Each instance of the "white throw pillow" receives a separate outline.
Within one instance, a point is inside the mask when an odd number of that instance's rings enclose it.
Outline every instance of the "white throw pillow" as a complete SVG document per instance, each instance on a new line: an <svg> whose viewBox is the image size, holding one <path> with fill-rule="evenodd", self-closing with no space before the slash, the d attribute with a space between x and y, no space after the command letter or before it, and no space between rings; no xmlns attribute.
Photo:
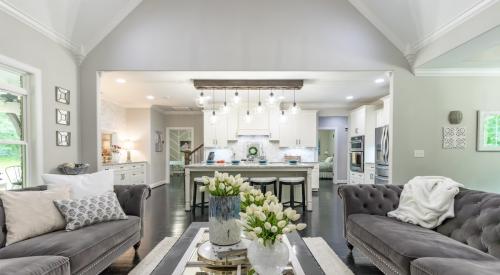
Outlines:
<svg viewBox="0 0 500 275"><path fill-rule="evenodd" d="M113 171L109 170L107 171L102 171L90 174L72 175L48 174L43 174L42 179L49 189L59 186L69 186L71 193L71 199L80 199L97 195L101 195L105 193L114 191L113 185L114 179L114 175Z"/></svg>
<svg viewBox="0 0 500 275"><path fill-rule="evenodd" d="M7 230L6 245L8 245L30 238L54 231L64 229L66 225L66 221L57 208L54 203L55 200L70 199L70 192L68 188L57 188L52 190L40 191L22 191L18 192L12 191L0 191L0 198L2 201L5 213L5 222Z"/></svg>

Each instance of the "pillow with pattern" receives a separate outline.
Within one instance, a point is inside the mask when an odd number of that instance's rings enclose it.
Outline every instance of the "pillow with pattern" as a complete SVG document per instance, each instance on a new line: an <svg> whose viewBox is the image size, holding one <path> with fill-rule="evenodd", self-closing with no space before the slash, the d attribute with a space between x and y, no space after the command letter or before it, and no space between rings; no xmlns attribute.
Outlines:
<svg viewBox="0 0 500 275"><path fill-rule="evenodd" d="M78 199L55 200L54 203L66 221L66 231L70 231L94 224L115 220L122 220L128 218L121 207L115 193L113 192L107 192L107 193L100 195Z"/></svg>

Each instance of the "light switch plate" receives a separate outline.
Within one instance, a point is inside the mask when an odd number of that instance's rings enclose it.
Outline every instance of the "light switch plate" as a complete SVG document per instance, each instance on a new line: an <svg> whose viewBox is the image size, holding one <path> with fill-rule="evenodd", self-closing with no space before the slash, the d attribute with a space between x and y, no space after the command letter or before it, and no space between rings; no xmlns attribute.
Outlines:
<svg viewBox="0 0 500 275"><path fill-rule="evenodd" d="M425 151L423 150L414 150L414 157L417 158L424 158L425 156Z"/></svg>

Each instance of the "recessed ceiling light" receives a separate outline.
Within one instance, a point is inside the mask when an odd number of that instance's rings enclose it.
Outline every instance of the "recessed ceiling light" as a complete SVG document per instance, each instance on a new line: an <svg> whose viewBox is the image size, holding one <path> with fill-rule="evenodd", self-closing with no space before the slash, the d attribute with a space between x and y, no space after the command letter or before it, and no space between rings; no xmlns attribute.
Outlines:
<svg viewBox="0 0 500 275"><path fill-rule="evenodd" d="M352 96L348 96L347 95L346 100L351 100L355 97Z"/></svg>
<svg viewBox="0 0 500 275"><path fill-rule="evenodd" d="M148 95L147 97L146 95L146 99L150 100L154 100L155 98L155 97L151 95Z"/></svg>
<svg viewBox="0 0 500 275"><path fill-rule="evenodd" d="M385 81L385 79L383 78L379 78L374 81L374 82L378 84L384 83Z"/></svg>
<svg viewBox="0 0 500 275"><path fill-rule="evenodd" d="M126 83L126 79L121 78L117 78L115 81L120 84Z"/></svg>

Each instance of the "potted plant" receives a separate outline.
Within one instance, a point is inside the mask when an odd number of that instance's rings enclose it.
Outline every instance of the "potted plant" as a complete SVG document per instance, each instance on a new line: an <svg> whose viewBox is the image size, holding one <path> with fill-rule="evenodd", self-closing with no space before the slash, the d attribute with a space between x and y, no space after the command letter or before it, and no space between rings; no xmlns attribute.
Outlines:
<svg viewBox="0 0 500 275"><path fill-rule="evenodd" d="M223 173L215 172L214 178L204 177L204 185L200 190L210 193L209 202L209 239L212 244L219 245L232 245L240 242L241 228L239 223L240 201L240 191L246 191L251 188L248 183L244 182L240 175L234 176Z"/></svg>
<svg viewBox="0 0 500 275"><path fill-rule="evenodd" d="M260 274L273 275L282 274L283 269L287 266L289 259L289 253L287 245L283 243L282 239L283 235L296 230L302 230L307 226L304 223L294 224L294 222L300 219L300 214L290 208L283 210L283 206L278 201L276 197L270 194L263 195L255 190L248 193L240 194L245 203L247 200L256 202L257 204L251 203L243 209L245 211L240 213L240 221L247 237L254 241L249 245L247 256L255 271Z"/></svg>

